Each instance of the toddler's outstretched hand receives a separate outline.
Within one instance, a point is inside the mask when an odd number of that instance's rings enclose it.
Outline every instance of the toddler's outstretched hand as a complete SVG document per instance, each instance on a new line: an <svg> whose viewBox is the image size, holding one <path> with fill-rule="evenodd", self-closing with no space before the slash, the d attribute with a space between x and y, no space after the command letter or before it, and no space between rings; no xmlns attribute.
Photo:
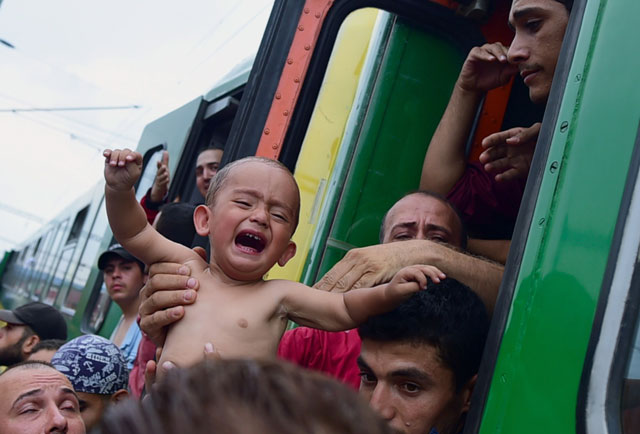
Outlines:
<svg viewBox="0 0 640 434"><path fill-rule="evenodd" d="M426 289L427 283L427 278L431 278L432 282L437 283L446 278L445 274L435 266L425 265L413 265L400 269L388 284L387 289L388 293L395 297L407 297L420 290Z"/></svg>
<svg viewBox="0 0 640 434"><path fill-rule="evenodd" d="M106 182L109 187L115 190L124 191L131 189L140 176L142 169L142 154L127 149L121 150L114 150L106 149L103 154L105 158L105 169L104 173Z"/></svg>

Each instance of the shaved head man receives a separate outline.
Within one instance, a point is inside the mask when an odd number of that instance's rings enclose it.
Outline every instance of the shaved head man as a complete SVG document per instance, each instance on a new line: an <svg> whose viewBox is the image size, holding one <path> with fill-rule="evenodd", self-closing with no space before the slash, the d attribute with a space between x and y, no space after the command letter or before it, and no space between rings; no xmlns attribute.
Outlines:
<svg viewBox="0 0 640 434"><path fill-rule="evenodd" d="M0 433L5 434L31 434L54 433L85 434L85 427L80 414L78 398L68 379L49 364L44 362L28 361L23 363L15 365L0 375Z"/></svg>

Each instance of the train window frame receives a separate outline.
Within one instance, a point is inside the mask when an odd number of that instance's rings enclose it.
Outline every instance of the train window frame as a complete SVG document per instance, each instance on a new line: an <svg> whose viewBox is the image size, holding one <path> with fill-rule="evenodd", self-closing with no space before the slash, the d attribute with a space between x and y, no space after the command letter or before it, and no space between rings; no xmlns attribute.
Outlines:
<svg viewBox="0 0 640 434"><path fill-rule="evenodd" d="M223 162L229 134L224 144L219 138L213 137L211 125L217 125L221 117L223 122L232 117L232 128L240 106L246 84L241 84L216 97L210 101L203 100L196 115L191 132L184 147L169 189L169 200L180 198L183 203L201 203L205 200L201 196L195 182L195 167L198 154L203 150L210 147L223 150ZM205 139L208 143L203 143Z"/></svg>
<svg viewBox="0 0 640 434"><path fill-rule="evenodd" d="M72 224L67 240L67 244L73 241L77 241L80 237L83 226L88 214L89 208L89 204L77 212Z"/></svg>
<svg viewBox="0 0 640 434"><path fill-rule="evenodd" d="M91 227L87 230L87 237L80 252L75 270L70 280L70 284L65 294L61 304L61 310L68 315L75 315L77 306L81 303L83 294L89 281L90 282L102 241L109 228L108 222L106 218L106 208L104 204L104 195L96 205L96 210L91 223ZM89 244L93 241L97 241L98 245L97 253L91 255L91 262L87 271L86 280L82 283L80 291L80 297L77 303L74 307L69 307L69 299L74 290L74 286L76 286L78 277L81 275L81 267L85 266L84 261ZM104 219L104 224L102 224L101 215Z"/></svg>
<svg viewBox="0 0 640 434"><path fill-rule="evenodd" d="M53 272L55 272L58 262L58 258L61 253L64 243L63 239L69 222L68 217L54 226L50 255L43 269L43 273L48 276L44 281L39 282L30 295L31 299L36 300L41 300L48 289L53 278Z"/></svg>
<svg viewBox="0 0 640 434"><path fill-rule="evenodd" d="M527 183L515 227L511 245L487 343L469 414L467 418L465 432L478 432L492 381L502 339L509 316L524 253L533 219L554 133L559 117L560 104L563 98L579 35L587 0L575 0L565 34L539 136ZM267 71L280 68L276 76L280 78L295 30L283 30L296 23L302 11L285 13L277 1L264 39L247 86L247 103L251 104L253 100L272 101L279 83L271 80ZM434 10L438 6L430 2L397 1L392 3L382 0L345 0L333 4L326 17L314 48L307 71L325 71L335 37L344 18L355 9L373 7L401 15L403 10L418 6L422 12ZM288 168L293 169L325 72L312 79L306 77L299 93L279 158ZM255 153L269 110L262 111L258 108L253 111L241 106L241 110L228 144L233 152L224 153L223 164ZM421 14L412 11L413 20L421 20ZM282 41L289 37L288 44Z"/></svg>
<svg viewBox="0 0 640 434"><path fill-rule="evenodd" d="M603 282L600 293L594 319L594 325L591 335L582 374L576 413L578 433L622 433L622 405L625 379L633 351L636 335L640 330L640 229L636 224L640 216L640 124L639 126L624 193Z"/></svg>

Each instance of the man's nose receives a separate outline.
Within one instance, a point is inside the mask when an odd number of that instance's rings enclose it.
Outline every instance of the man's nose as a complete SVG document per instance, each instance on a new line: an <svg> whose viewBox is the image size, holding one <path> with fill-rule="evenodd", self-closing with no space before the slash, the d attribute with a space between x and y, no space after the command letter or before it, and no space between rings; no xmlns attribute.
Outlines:
<svg viewBox="0 0 640 434"><path fill-rule="evenodd" d="M390 391L384 385L378 384L375 388L371 396L369 403L370 407L380 415L384 420L388 421L392 420L395 416L395 411L391 402L391 398Z"/></svg>
<svg viewBox="0 0 640 434"><path fill-rule="evenodd" d="M67 420L58 407L53 404L49 409L47 417L48 417L48 425L46 431L48 433L59 433L57 432L66 433L67 431Z"/></svg>
<svg viewBox="0 0 640 434"><path fill-rule="evenodd" d="M530 55L530 51L525 43L524 38L516 31L514 38L508 50L507 57L508 61L513 64L516 64L524 62L528 59Z"/></svg>

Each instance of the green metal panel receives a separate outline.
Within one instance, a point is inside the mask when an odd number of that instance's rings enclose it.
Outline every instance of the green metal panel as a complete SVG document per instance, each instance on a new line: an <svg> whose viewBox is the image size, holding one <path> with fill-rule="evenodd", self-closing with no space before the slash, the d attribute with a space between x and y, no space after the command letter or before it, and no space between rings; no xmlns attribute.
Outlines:
<svg viewBox="0 0 640 434"><path fill-rule="evenodd" d="M637 22L640 11L640 2L599 1L589 0L587 5L552 144L516 286L516 290L495 369L481 427L481 433L538 433L542 427L560 433L575 432L577 393L597 300L605 269L640 116L640 88L636 84L640 62L636 43L640 38ZM552 169L553 162L560 163L559 170ZM568 128L561 127L566 121Z"/></svg>
<svg viewBox="0 0 640 434"><path fill-rule="evenodd" d="M387 44L380 47L383 51L380 67L374 79L374 87L367 106L357 108L363 112L362 121L354 126L358 133L345 132L346 140L353 139L354 143L341 145L345 149L352 149L353 154L336 162L336 172L347 171L344 191L341 184L329 191L325 204L338 203L334 222L325 215L324 230L330 230L321 264L313 277L319 277L341 258L350 247L376 244L381 219L384 213L402 194L418 187L422 164L427 146L447 103L465 55L447 41L398 19L393 24ZM309 267L314 268L319 255L310 255ZM323 249L326 243L318 243Z"/></svg>

